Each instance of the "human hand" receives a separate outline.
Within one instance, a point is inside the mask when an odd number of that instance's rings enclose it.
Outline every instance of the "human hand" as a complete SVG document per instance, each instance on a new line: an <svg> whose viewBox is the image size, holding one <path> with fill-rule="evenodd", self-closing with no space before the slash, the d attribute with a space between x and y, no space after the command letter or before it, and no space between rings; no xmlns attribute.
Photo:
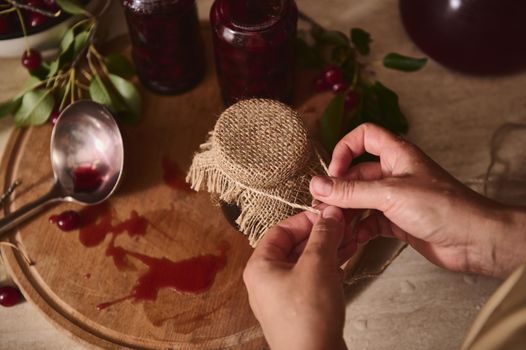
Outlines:
<svg viewBox="0 0 526 350"><path fill-rule="evenodd" d="M415 146L373 124L363 124L344 137L335 147L329 170L332 177L316 177L312 179L310 189L314 198L325 203L343 208L377 209L357 225L357 242L369 239L377 234L396 237L407 242L434 264L453 270L472 272L495 276L506 276L526 259L526 231L524 210L500 204L486 198L473 191L454 178ZM366 151L380 157L380 162L363 163L350 167L352 160Z"/></svg>
<svg viewBox="0 0 526 350"><path fill-rule="evenodd" d="M243 276L248 292L250 305L263 330L266 339L273 350L288 349L314 350L323 349L346 349L342 334L344 321L344 305L341 264L351 256L356 249L356 244L352 240L342 211L338 208L329 206L323 210L321 216L306 212L290 217L269 230L257 246L247 264Z"/></svg>

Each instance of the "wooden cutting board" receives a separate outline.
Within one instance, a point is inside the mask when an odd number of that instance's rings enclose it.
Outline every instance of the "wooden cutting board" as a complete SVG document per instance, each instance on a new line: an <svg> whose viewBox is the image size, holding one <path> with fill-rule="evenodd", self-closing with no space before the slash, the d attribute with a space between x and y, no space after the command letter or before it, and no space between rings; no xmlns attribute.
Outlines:
<svg viewBox="0 0 526 350"><path fill-rule="evenodd" d="M222 348L261 349L266 347L260 328L250 309L242 279L243 268L252 251L245 237L228 224L218 207L213 205L207 193L195 193L185 188L183 179L193 155L223 109L213 67L209 29L203 28L209 65L204 81L192 91L178 96L160 96L141 89L144 102L144 114L141 122L134 126L122 126L125 149L125 175L122 185L99 214L110 221L113 228L138 218L142 221L142 232L133 234L134 228L122 229L117 233L108 233L88 243L79 231L63 232L48 222L50 216L68 209L81 210L78 204L61 204L47 210L21 227L10 237L10 241L23 249L33 262L30 266L17 250L2 245L1 250L9 270L27 298L60 328L93 346L108 348L161 349L217 349ZM6 214L43 194L50 188L53 178L50 163L49 145L51 125L14 131L7 146L1 169L4 190L17 178L24 183L15 193L12 202L5 209ZM216 269L215 274L208 271L211 288L198 292L180 292L170 288L159 288L146 300L134 298L133 294L145 279L156 273L163 273L174 268L192 271L191 278L203 273L202 269ZM318 96L307 100L308 89L298 89L297 97L309 125L314 125L329 96ZM100 306L119 299L123 299L99 311ZM306 86L305 79L298 79L298 86ZM202 263L192 272L197 258ZM108 247L113 247L113 254L108 255Z"/></svg>

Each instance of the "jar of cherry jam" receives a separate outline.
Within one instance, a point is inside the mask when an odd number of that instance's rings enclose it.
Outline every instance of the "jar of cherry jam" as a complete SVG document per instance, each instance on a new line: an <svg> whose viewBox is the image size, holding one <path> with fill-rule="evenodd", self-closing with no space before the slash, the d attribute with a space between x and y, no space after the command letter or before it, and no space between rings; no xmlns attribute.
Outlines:
<svg viewBox="0 0 526 350"><path fill-rule="evenodd" d="M128 25L132 46L132 56L136 66L138 75L143 85L156 92L163 94L176 94L184 92L192 88L203 78L205 62L195 0L123 0L123 5Z"/></svg>
<svg viewBox="0 0 526 350"><path fill-rule="evenodd" d="M294 47L297 25L298 11L294 0L215 0L210 12L210 22L212 27L214 50L217 74L224 102L227 107L241 99L257 97L274 99L287 103L291 102L292 97L294 66Z"/></svg>

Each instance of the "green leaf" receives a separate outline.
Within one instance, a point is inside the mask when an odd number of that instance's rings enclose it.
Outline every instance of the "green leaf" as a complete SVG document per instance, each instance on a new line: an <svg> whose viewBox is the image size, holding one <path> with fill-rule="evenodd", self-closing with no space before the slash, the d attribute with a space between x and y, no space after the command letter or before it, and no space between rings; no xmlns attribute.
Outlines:
<svg viewBox="0 0 526 350"><path fill-rule="evenodd" d="M49 66L43 64L41 65L35 69L30 71L30 75L33 77L37 78L38 80L42 81L46 79L49 73Z"/></svg>
<svg viewBox="0 0 526 350"><path fill-rule="evenodd" d="M344 97L342 94L338 94L331 100L324 112L320 121L321 135L322 142L328 152L332 153L332 151L337 143L341 138L341 130L344 111Z"/></svg>
<svg viewBox="0 0 526 350"><path fill-rule="evenodd" d="M312 34L317 43L324 44L334 45L339 46L349 46L349 41L346 35L341 32L337 31L330 31L324 30L318 31L314 30Z"/></svg>
<svg viewBox="0 0 526 350"><path fill-rule="evenodd" d="M42 84L43 84L38 78L31 76L24 82L21 91L15 98L20 98L26 93L29 91L34 89Z"/></svg>
<svg viewBox="0 0 526 350"><path fill-rule="evenodd" d="M69 47L74 41L75 36L74 33L74 28L69 28L64 35L61 40L60 46L62 51L66 51Z"/></svg>
<svg viewBox="0 0 526 350"><path fill-rule="evenodd" d="M49 77L51 77L55 75L58 71L60 63L60 57L51 62L49 69L48 76Z"/></svg>
<svg viewBox="0 0 526 350"><path fill-rule="evenodd" d="M372 121L380 125L397 134L402 134L407 132L409 127L408 121L400 109L398 96L396 93L377 81L371 88L372 96L376 105L374 109L374 113L369 116Z"/></svg>
<svg viewBox="0 0 526 350"><path fill-rule="evenodd" d="M53 109L55 102L50 90L34 90L26 93L22 98L20 107L14 116L15 122L17 127L22 127L30 125L39 125L45 123L49 117Z"/></svg>
<svg viewBox="0 0 526 350"><path fill-rule="evenodd" d="M412 72L417 71L421 69L425 66L427 62L427 58L415 58L402 55L395 53L388 53L384 58L383 62L384 66L388 68L406 72Z"/></svg>
<svg viewBox="0 0 526 350"><path fill-rule="evenodd" d="M1 118L14 113L19 107L21 103L22 98L18 97L11 100L6 101L2 103L0 103L0 118Z"/></svg>
<svg viewBox="0 0 526 350"><path fill-rule="evenodd" d="M142 109L142 103L140 95L134 85L125 79L113 74L109 74L108 76L120 98L120 102L116 107L117 112L120 113L124 112L128 115L123 121L135 122L139 120L141 115Z"/></svg>
<svg viewBox="0 0 526 350"><path fill-rule="evenodd" d="M128 122L136 122L140 119L142 107L141 97L133 84L126 80L118 76L111 74L108 75L109 82L112 86L106 86L101 77L102 76L96 75L90 84L89 89L91 99L106 106L118 117L123 121Z"/></svg>
<svg viewBox="0 0 526 350"><path fill-rule="evenodd" d="M113 105L113 101L100 76L96 75L92 80L90 84L89 89L90 96L93 101L110 107Z"/></svg>
<svg viewBox="0 0 526 350"><path fill-rule="evenodd" d="M80 3L75 0L56 0L56 2L61 9L68 13L75 15L88 15L89 13L84 9Z"/></svg>
<svg viewBox="0 0 526 350"><path fill-rule="evenodd" d="M296 47L296 53L298 62L300 66L309 69L321 69L324 65L324 61L319 52L314 48L310 46L301 38L297 38L296 43L295 41Z"/></svg>
<svg viewBox="0 0 526 350"><path fill-rule="evenodd" d="M352 28L351 33L351 41L359 53L363 55L368 55L370 51L370 47L369 46L372 41L370 34L364 30L359 28Z"/></svg>
<svg viewBox="0 0 526 350"><path fill-rule="evenodd" d="M75 42L75 36L71 43L67 47L61 51L59 57L52 61L49 67L48 77L51 77L55 75L67 65L71 63L74 57L74 47L73 43Z"/></svg>
<svg viewBox="0 0 526 350"><path fill-rule="evenodd" d="M75 36L74 43L73 48L74 46L73 53L73 58L80 54L81 52L85 47L89 39L90 35L91 34L87 31L83 31L81 32Z"/></svg>
<svg viewBox="0 0 526 350"><path fill-rule="evenodd" d="M126 79L133 77L136 73L134 68L130 61L123 55L113 53L106 56L105 61L108 71L112 74L120 76Z"/></svg>

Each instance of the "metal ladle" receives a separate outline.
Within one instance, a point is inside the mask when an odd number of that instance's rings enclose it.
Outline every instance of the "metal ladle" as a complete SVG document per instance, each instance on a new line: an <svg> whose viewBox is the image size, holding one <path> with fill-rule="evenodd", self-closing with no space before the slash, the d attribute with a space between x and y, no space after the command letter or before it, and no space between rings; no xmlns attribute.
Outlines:
<svg viewBox="0 0 526 350"><path fill-rule="evenodd" d="M52 132L50 150L51 160L54 176L54 183L50 191L38 199L22 207L0 220L0 237L14 227L25 221L39 212L49 204L62 201L91 205L97 204L107 199L116 189L120 181L123 169L124 157L124 150L122 138L118 127L110 112L104 106L91 101L85 100L76 102L67 107L60 115ZM82 166L89 166L100 170L101 182L97 188L89 192L75 191L74 170Z"/></svg>

